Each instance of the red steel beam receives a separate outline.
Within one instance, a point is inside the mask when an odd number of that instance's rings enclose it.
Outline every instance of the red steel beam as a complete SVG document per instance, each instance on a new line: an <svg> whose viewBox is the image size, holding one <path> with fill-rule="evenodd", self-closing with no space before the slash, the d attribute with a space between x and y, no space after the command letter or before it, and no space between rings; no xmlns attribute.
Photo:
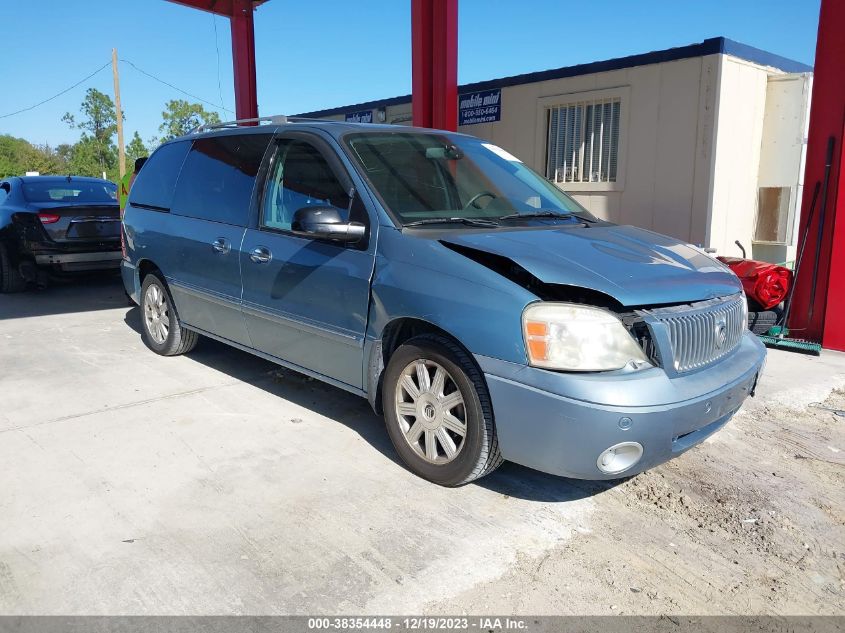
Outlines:
<svg viewBox="0 0 845 633"><path fill-rule="evenodd" d="M431 113L432 79L432 42L431 38L432 24L432 0L411 0L412 41L412 116L414 125L420 127L432 127Z"/></svg>
<svg viewBox="0 0 845 633"><path fill-rule="evenodd" d="M192 8L206 11L226 17L231 17L236 10L237 0L167 0L173 3L178 4ZM255 8L268 0L253 0L252 4Z"/></svg>
<svg viewBox="0 0 845 633"><path fill-rule="evenodd" d="M458 0L412 0L412 109L414 126L434 127L453 131L457 129L457 42Z"/></svg>
<svg viewBox="0 0 845 633"><path fill-rule="evenodd" d="M251 0L232 0L233 12L230 18L233 58L236 111L236 119L258 118L256 70L253 13L253 4Z"/></svg>
<svg viewBox="0 0 845 633"><path fill-rule="evenodd" d="M458 6L458 0L434 0L432 47L432 126L441 129L456 131L458 112L457 77Z"/></svg>
<svg viewBox="0 0 845 633"><path fill-rule="evenodd" d="M814 188L824 177L828 140L834 138L834 149L825 208L821 210L821 195L816 202L798 275L788 324L794 336L820 342L826 348L845 351L845 247L845 187L841 186L845 155L845 84L842 80L842 68L845 61L845 3L840 0L822 0L819 21L803 195L799 235L804 236L807 227ZM819 264L815 276L813 271L817 254ZM819 242L819 225L822 215L821 238Z"/></svg>
<svg viewBox="0 0 845 633"><path fill-rule="evenodd" d="M258 113L253 10L268 0L167 0L174 3L230 18L233 57L234 85L236 108L236 118L258 118Z"/></svg>

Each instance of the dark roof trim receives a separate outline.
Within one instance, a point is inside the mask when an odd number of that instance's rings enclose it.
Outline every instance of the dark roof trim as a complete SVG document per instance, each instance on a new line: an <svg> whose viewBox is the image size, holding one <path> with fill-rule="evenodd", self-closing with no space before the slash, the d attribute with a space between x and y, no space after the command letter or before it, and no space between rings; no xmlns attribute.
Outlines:
<svg viewBox="0 0 845 633"><path fill-rule="evenodd" d="M555 69L460 85L458 89L459 94L584 75L717 54L731 55L761 65L774 67L785 72L812 72L812 67L790 59L722 37L707 39L697 44L623 57ZM298 116L319 117L331 116L362 110L383 108L387 106L405 104L411 102L411 95L406 95L304 113Z"/></svg>

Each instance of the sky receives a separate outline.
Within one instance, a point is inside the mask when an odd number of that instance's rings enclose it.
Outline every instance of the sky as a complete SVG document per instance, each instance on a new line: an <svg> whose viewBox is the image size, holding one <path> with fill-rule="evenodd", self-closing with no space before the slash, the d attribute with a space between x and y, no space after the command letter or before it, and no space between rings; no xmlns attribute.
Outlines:
<svg viewBox="0 0 845 633"><path fill-rule="evenodd" d="M110 61L112 48L118 49L121 93L127 142L136 129L145 141L157 135L165 102L173 98L193 99L141 73L136 67L212 104L205 107L219 111L223 120L235 118L229 20L162 0L1 0L3 31L0 64L0 132L51 145L78 140L79 132L60 120L65 112L77 113L87 87L114 94L110 66L60 97L27 112L4 117L63 91ZM458 82L467 83L697 43L709 37L722 36L813 65L820 0L594 0L582 3L559 0L459 0ZM321 1L269 0L255 12L258 101L261 115L298 113L406 94L411 92L410 0Z"/></svg>

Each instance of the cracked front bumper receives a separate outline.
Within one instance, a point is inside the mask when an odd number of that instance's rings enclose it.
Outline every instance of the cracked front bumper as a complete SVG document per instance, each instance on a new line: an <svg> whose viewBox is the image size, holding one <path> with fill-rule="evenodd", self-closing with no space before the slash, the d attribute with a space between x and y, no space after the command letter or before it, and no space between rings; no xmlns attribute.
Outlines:
<svg viewBox="0 0 845 633"><path fill-rule="evenodd" d="M492 401L500 448L505 459L551 474L584 479L612 479L636 474L681 454L722 428L754 389L765 360L765 348L755 336L747 332L736 351L713 365L689 374L671 378L659 367L632 373L615 372L584 374L552 372L480 356L475 356L485 374ZM644 448L640 460L625 471L608 475L597 466L598 457L607 447L628 442L637 442Z"/></svg>

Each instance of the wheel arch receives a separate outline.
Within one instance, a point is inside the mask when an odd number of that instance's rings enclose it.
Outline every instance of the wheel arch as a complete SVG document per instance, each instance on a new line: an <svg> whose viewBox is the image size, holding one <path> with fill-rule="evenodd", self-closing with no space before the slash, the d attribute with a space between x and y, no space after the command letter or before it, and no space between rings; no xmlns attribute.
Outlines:
<svg viewBox="0 0 845 633"><path fill-rule="evenodd" d="M377 414L382 415L383 411L381 401L384 370L394 352L404 343L411 339L424 334L432 334L444 337L463 349L474 364L478 366L472 353L456 336L434 323L420 318L404 316L394 318L386 323L379 338L372 347L368 365L367 388L367 397L372 407Z"/></svg>
<svg viewBox="0 0 845 633"><path fill-rule="evenodd" d="M143 284L144 278L149 274L155 272L161 273L161 271L157 264L150 259L143 258L138 261L136 267L138 278L138 285Z"/></svg>

